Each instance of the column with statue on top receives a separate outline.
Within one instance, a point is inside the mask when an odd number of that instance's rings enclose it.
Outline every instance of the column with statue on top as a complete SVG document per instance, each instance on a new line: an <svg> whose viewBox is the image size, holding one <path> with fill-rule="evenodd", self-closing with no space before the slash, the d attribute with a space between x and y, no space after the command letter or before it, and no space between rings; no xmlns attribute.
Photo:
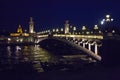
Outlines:
<svg viewBox="0 0 120 80"><path fill-rule="evenodd" d="M69 34L69 22L70 21L66 20L65 25L65 34Z"/></svg>

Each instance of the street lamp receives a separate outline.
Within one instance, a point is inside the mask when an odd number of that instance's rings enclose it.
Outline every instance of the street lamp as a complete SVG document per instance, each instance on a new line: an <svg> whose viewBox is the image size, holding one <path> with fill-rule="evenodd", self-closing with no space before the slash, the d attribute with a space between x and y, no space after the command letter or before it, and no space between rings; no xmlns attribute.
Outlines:
<svg viewBox="0 0 120 80"><path fill-rule="evenodd" d="M95 25L94 28L96 30L98 30L98 25Z"/></svg>
<svg viewBox="0 0 120 80"><path fill-rule="evenodd" d="M73 30L73 34L75 34L76 28L74 25Z"/></svg>
<svg viewBox="0 0 120 80"><path fill-rule="evenodd" d="M106 15L106 18L101 21L101 25L102 25L106 22L111 22L115 19L111 18L111 16L110 15Z"/></svg>
<svg viewBox="0 0 120 80"><path fill-rule="evenodd" d="M61 28L61 32L63 32L63 28Z"/></svg>
<svg viewBox="0 0 120 80"><path fill-rule="evenodd" d="M82 30L86 30L86 27L84 26L83 25Z"/></svg>
<svg viewBox="0 0 120 80"><path fill-rule="evenodd" d="M55 29L53 29L53 32L55 32Z"/></svg>
<svg viewBox="0 0 120 80"><path fill-rule="evenodd" d="M106 18L110 18L110 15L106 15Z"/></svg>
<svg viewBox="0 0 120 80"><path fill-rule="evenodd" d="M82 29L82 34L86 34L85 30L86 32L86 26L83 26Z"/></svg>
<svg viewBox="0 0 120 80"><path fill-rule="evenodd" d="M57 32L60 30L57 28L56 31Z"/></svg>

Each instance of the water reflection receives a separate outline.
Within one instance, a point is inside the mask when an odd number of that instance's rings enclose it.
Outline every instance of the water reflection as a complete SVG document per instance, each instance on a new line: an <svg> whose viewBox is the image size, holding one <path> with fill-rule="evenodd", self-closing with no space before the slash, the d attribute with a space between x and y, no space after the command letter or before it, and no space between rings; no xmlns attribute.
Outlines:
<svg viewBox="0 0 120 80"><path fill-rule="evenodd" d="M29 63L32 67L33 71L42 72L44 71L42 67L41 63L50 63L48 62L52 63L56 63L57 62L57 58L45 50L41 48L40 49L40 45L36 45L24 46L17 46L11 45L13 46L2 46L2 49L0 49L0 65L4 65L4 69L3 67L0 67L0 70L5 70L11 67L13 70L14 65L16 68L16 65L20 65L19 66L19 69L21 66L21 69L24 65ZM18 64L23 64L21 65Z"/></svg>
<svg viewBox="0 0 120 80"><path fill-rule="evenodd" d="M88 59L87 56L78 54L79 55L60 55L62 56L58 55L55 55L49 52L44 49L41 48L40 45L31 45L27 46L27 45L22 46L24 45L18 46L13 45L9 46L0 46L3 48L0 48L0 72L3 71L20 72L20 73L31 72L39 72L50 71L54 71L59 70L59 71L63 70L67 70L78 69L85 66L81 64L88 63Z"/></svg>
<svg viewBox="0 0 120 80"><path fill-rule="evenodd" d="M32 53L33 57L33 61L35 69L39 72L40 72L44 71L43 66L44 63L47 67L47 63L54 63L54 64L58 62L57 57L51 54L45 50L41 48L40 49L40 45L35 45L34 48L30 47L34 50L32 50L33 52Z"/></svg>

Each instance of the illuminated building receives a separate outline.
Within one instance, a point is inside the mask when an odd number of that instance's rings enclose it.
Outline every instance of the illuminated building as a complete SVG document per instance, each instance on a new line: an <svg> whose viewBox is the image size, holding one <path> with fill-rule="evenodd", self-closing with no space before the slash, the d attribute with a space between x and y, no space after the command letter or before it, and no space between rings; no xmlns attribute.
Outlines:
<svg viewBox="0 0 120 80"><path fill-rule="evenodd" d="M22 29L21 25L19 25L17 31L17 33L22 33L23 32Z"/></svg>
<svg viewBox="0 0 120 80"><path fill-rule="evenodd" d="M29 33L34 33L34 24L33 19L34 18L30 17L29 28Z"/></svg>
<svg viewBox="0 0 120 80"><path fill-rule="evenodd" d="M29 34L25 32L24 34L21 26L22 25L19 25L16 33L10 33L10 36L16 37L21 36L29 36Z"/></svg>
<svg viewBox="0 0 120 80"><path fill-rule="evenodd" d="M65 25L65 34L69 34L69 22L70 21L66 20Z"/></svg>

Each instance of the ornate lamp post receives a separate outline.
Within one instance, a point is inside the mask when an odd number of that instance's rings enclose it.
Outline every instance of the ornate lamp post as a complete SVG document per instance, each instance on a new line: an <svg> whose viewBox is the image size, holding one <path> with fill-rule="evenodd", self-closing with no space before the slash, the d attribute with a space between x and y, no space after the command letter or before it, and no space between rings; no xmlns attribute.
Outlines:
<svg viewBox="0 0 120 80"><path fill-rule="evenodd" d="M109 32L111 33L112 32L110 26L111 28L111 21L112 23L114 19L113 18L112 19L110 15L106 15L105 20L104 18L101 22L101 25L106 26L104 32L110 33Z"/></svg>

